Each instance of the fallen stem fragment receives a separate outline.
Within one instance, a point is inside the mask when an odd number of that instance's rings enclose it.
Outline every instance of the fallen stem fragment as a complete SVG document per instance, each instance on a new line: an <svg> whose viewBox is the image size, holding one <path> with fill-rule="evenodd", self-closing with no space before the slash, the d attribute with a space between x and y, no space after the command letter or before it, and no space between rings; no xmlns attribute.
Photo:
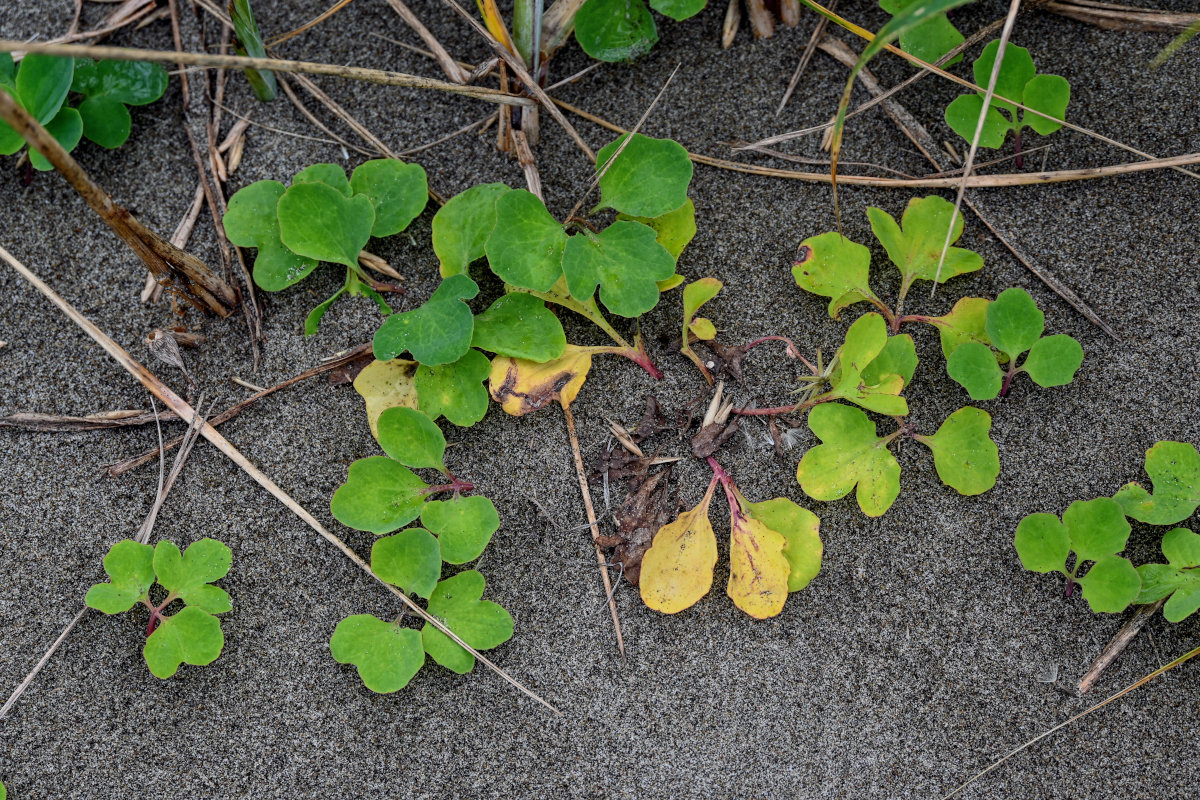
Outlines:
<svg viewBox="0 0 1200 800"><path fill-rule="evenodd" d="M1077 693L1082 695L1090 691L1106 670L1120 655L1149 621L1162 607L1166 601L1165 597L1155 603L1137 606L1133 615L1123 626L1094 661L1086 673L1077 684Z"/></svg>

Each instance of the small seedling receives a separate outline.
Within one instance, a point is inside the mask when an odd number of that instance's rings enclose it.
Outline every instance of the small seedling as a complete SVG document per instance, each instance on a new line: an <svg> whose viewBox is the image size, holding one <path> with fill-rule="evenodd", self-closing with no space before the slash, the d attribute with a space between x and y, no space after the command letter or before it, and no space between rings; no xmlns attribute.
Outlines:
<svg viewBox="0 0 1200 800"><path fill-rule="evenodd" d="M944 11L902 32L899 37L900 47L905 51L929 63L933 63L962 43L965 38L949 20ZM879 6L889 14L896 15L907 8L918 4L922 0L880 0ZM947 67L962 60L962 55L957 55L942 66Z"/></svg>
<svg viewBox="0 0 1200 800"><path fill-rule="evenodd" d="M242 188L231 197L223 222L228 239L237 246L258 248L253 270L254 282L265 291L280 291L306 278L322 260L346 266L346 282L334 295L315 308L305 321L305 334L314 334L324 313L341 294L370 296L386 314L392 311L376 288L385 288L368 277L359 265L359 255L371 237L387 237L403 231L423 210L428 198L427 177L422 167L395 159L375 159L359 165L348 180L344 170L336 164L316 164L296 173L289 188L277 181L260 181Z"/></svg>
<svg viewBox="0 0 1200 800"><path fill-rule="evenodd" d="M710 277L698 280L685 287L683 291L683 322L680 352L695 364L700 370L709 384L713 384L713 378L708 368L690 346L691 337L703 341L713 340L717 332L711 320L696 315L701 306L713 299L723 286L719 280Z"/></svg>
<svg viewBox="0 0 1200 800"><path fill-rule="evenodd" d="M995 86L995 94L987 110L978 141L979 146L994 149L1001 148L1009 132L1013 132L1018 169L1021 165L1022 131L1027 127L1045 136L1062 128L1062 123L1029 111L1018 112L1015 102L1059 120L1063 120L1070 97L1070 87L1066 79L1056 75L1038 75L1028 49L1010 44L1006 48ZM979 92L960 96L950 103L945 112L946 123L969 143L973 139L983 107L984 95ZM986 46L973 66L976 86L988 87L1000 40L994 40Z"/></svg>
<svg viewBox="0 0 1200 800"><path fill-rule="evenodd" d="M999 396L1006 396L1016 375L1024 372L1038 385L1044 387L1062 386L1071 382L1083 359L1083 347L1071 336L1060 334L1042 338L1044 315L1027 292L1018 288L1009 288L987 306L985 330L992 347L978 341L966 342L954 349L947 359L947 371L952 378L966 389L973 400L989 400ZM1002 370L992 346L1007 360L1007 370ZM1025 360L1018 365L1021 355L1026 353Z"/></svg>
<svg viewBox="0 0 1200 800"><path fill-rule="evenodd" d="M221 653L225 639L216 616L232 609L229 594L212 583L228 574L231 563L231 550L219 541L205 538L189 546L184 553L170 541L161 541L154 547L127 539L113 545L104 559L104 569L111 580L90 587L85 599L86 605L109 615L127 612L136 604L144 604L150 612L143 655L152 674L163 679L173 676L182 663L203 666L213 662ZM177 600L185 605L173 615L164 612ZM152 590L156 583L162 590Z"/></svg>
<svg viewBox="0 0 1200 800"><path fill-rule="evenodd" d="M1200 535L1184 528L1175 528L1164 536L1161 547L1163 554L1167 559L1168 564L1148 564L1138 567L1137 571L1141 581L1141 590L1136 603L1153 603L1169 596L1163 607L1164 617L1171 622L1180 622L1200 609Z"/></svg>

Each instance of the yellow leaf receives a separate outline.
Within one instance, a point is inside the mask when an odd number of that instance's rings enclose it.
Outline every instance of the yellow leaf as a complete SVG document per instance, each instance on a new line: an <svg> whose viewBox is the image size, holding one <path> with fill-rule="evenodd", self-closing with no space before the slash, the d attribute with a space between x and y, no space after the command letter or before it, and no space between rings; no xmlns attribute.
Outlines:
<svg viewBox="0 0 1200 800"><path fill-rule="evenodd" d="M756 519L783 536L786 542L784 554L790 565L790 574L788 580L788 591L794 592L806 587L819 572L823 553L823 545L819 535L819 519L817 515L786 498L780 497L756 503L749 502L738 492L738 500L744 514Z"/></svg>
<svg viewBox="0 0 1200 800"><path fill-rule="evenodd" d="M413 361L398 359L373 361L360 372L353 382L354 389L365 399L367 417L372 435L378 438L377 425L379 416L389 408L395 407L418 408L418 398L414 383L415 374L418 364Z"/></svg>
<svg viewBox="0 0 1200 800"><path fill-rule="evenodd" d="M685 281L685 276L678 274L674 274L669 278L656 282L660 292L665 292L677 287Z"/></svg>
<svg viewBox="0 0 1200 800"><path fill-rule="evenodd" d="M561 357L544 363L498 356L493 359L489 382L490 395L509 415L520 416L542 409L555 400L567 407L573 402L585 381L591 365L591 352L586 348L568 344Z"/></svg>
<svg viewBox="0 0 1200 800"><path fill-rule="evenodd" d="M707 341L715 338L716 332L715 326L709 319L701 317L696 317L690 322L689 327L692 333L700 339Z"/></svg>
<svg viewBox="0 0 1200 800"><path fill-rule="evenodd" d="M643 558L640 579L641 597L648 607L664 613L673 614L692 606L708 593L713 583L713 571L717 558L716 538L708 516L709 507L716 484L714 479L702 500L695 508L681 513L676 520L660 528Z"/></svg>
<svg viewBox="0 0 1200 800"><path fill-rule="evenodd" d="M791 567L783 552L787 542L782 534L769 528L760 520L744 516L734 508L731 523L730 550L730 577L727 588L727 594L741 610L753 617L763 619L777 615L782 611L788 594L788 583Z"/></svg>

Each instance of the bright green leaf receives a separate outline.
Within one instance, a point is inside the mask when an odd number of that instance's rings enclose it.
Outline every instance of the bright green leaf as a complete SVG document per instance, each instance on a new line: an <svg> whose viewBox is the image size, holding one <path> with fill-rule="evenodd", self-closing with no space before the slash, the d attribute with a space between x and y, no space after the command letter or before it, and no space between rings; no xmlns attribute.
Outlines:
<svg viewBox="0 0 1200 800"><path fill-rule="evenodd" d="M432 242L434 251L440 260L440 274L444 278L454 274L467 273L470 263L484 256L486 243L496 223L496 200L512 190L503 183L489 183L475 186L451 198L435 213L432 223Z"/></svg>
<svg viewBox="0 0 1200 800"><path fill-rule="evenodd" d="M1038 339L1033 345L1021 367L1035 383L1043 387L1049 387L1065 385L1071 382L1083 359L1083 350L1078 341L1069 336L1060 334Z"/></svg>
<svg viewBox="0 0 1200 800"><path fill-rule="evenodd" d="M633 217L658 217L680 209L687 203L687 190L693 175L693 166L686 149L671 139L656 139L635 133L627 146L612 160L617 151L629 134L625 134L602 148L596 155L596 169L599 173L607 163L612 162L599 181L602 208L610 208Z"/></svg>
<svg viewBox="0 0 1200 800"><path fill-rule="evenodd" d="M1065 572L1067 559L1070 552L1070 539L1066 528L1056 515L1044 513L1036 513L1025 516L1018 525L1014 539L1014 544L1021 562L1026 570L1044 573L1057 571Z"/></svg>
<svg viewBox="0 0 1200 800"><path fill-rule="evenodd" d="M438 539L422 528L410 528L393 535L378 539L372 547L371 560L372 571L381 579L406 591L428 599L440 579L442 562Z"/></svg>
<svg viewBox="0 0 1200 800"><path fill-rule="evenodd" d="M335 491L331 501L331 511L334 517L349 527L378 534L389 533L415 520L419 515L424 504L428 485L402 464L388 457L374 456L355 461L350 465L347 481Z"/></svg>
<svg viewBox="0 0 1200 800"><path fill-rule="evenodd" d="M1003 383L1003 372L997 362L996 356L990 347L973 341L963 343L951 352L947 360L946 365L949 376L965 388L973 400L990 400L998 395Z"/></svg>
<svg viewBox="0 0 1200 800"><path fill-rule="evenodd" d="M948 19L945 13L940 13L902 33L899 38L903 50L929 63L934 63L939 59L964 41L964 37ZM882 9L890 14L895 14L921 0L881 0L879 4ZM943 66L948 67L962 60L961 54L951 59Z"/></svg>
<svg viewBox="0 0 1200 800"><path fill-rule="evenodd" d="M831 379L832 387L822 398L834 398L847 400L877 413L902 416L908 414L907 401L899 395L906 383L904 376L897 374L882 375L877 384L868 384L862 375L862 371L870 366L884 350L888 339L886 323L881 315L873 312L864 315L848 329L844 343L838 352L838 371Z"/></svg>
<svg viewBox="0 0 1200 800"><path fill-rule="evenodd" d="M1072 548L1080 560L1096 560L1104 556L1114 554L1123 550L1130 534L1131 528L1119 504L1110 498L1099 498L1089 501L1074 501L1063 514L1063 522L1070 536Z"/></svg>
<svg viewBox="0 0 1200 800"><path fill-rule="evenodd" d="M797 478L803 490L814 499L828 501L840 499L857 486L857 502L865 515L877 517L886 512L899 494L900 466L887 447L892 437L877 437L874 424L863 411L845 405L827 403L816 406L809 415L808 425L823 443L806 451L797 468Z"/></svg>
<svg viewBox="0 0 1200 800"><path fill-rule="evenodd" d="M387 158L367 161L357 167L348 182L354 194L367 197L373 206L375 216L370 235L376 237L390 236L402 231L424 211L429 196L426 172L420 165L403 162L397 159Z"/></svg>
<svg viewBox="0 0 1200 800"><path fill-rule="evenodd" d="M969 142L973 138L983 106L983 97L977 94L957 96L947 107L944 116L945 120L952 130ZM993 105L988 108L978 142L979 146L992 149L1002 148L1008 132L1012 127L1010 123Z"/></svg>
<svg viewBox="0 0 1200 800"><path fill-rule="evenodd" d="M1137 599L1137 603L1152 603L1172 594L1163 611L1166 618L1172 622L1179 622L1200 608L1200 536L1185 528L1176 528L1165 534L1162 543L1162 550L1169 564L1147 564L1137 568L1141 581L1141 592Z"/></svg>
<svg viewBox="0 0 1200 800"><path fill-rule="evenodd" d="M938 328L943 354L947 359L956 348L965 342L978 342L985 345L991 344L986 332L986 318L989 301L983 298L968 297L958 300L951 312L940 317L929 318L928 322Z"/></svg>
<svg viewBox="0 0 1200 800"><path fill-rule="evenodd" d="M485 355L471 348L458 362L431 367L420 365L416 372L415 384L420 410L434 420L443 415L453 424L464 427L473 425L481 420L486 414L489 396L487 390L483 385L491 370L491 364Z"/></svg>
<svg viewBox="0 0 1200 800"><path fill-rule="evenodd" d="M1137 571L1128 559L1116 556L1105 556L1096 560L1085 576L1075 579L1082 585L1082 595L1094 612L1101 613L1118 613L1124 610L1138 598L1141 586L1141 580Z"/></svg>
<svg viewBox="0 0 1200 800"><path fill-rule="evenodd" d="M995 97L993 101L996 107L1006 111L1011 115L1015 115L1016 107L998 98L1006 98L1018 102L1022 102L1025 86L1036 75L1036 68L1028 49L1009 43L1005 49L1004 56L995 86ZM973 65L974 76L976 85L987 88L991 79L994 64L999 48L1000 40L993 40L986 45Z"/></svg>
<svg viewBox="0 0 1200 800"><path fill-rule="evenodd" d="M329 163L317 163L303 169L294 175L292 185L311 183L323 183L335 189L346 198L352 196L353 192L343 167L337 164Z"/></svg>
<svg viewBox="0 0 1200 800"><path fill-rule="evenodd" d="M914 340L907 333L888 337L883 348L861 373L862 382L870 387L886 382L887 376L898 375L902 378L905 387L910 383L918 363Z"/></svg>
<svg viewBox="0 0 1200 800"><path fill-rule="evenodd" d="M788 592L804 589L819 572L824 547L819 536L819 517L787 498L780 497L756 503L741 502L742 510L747 514L783 536L786 542L783 554L790 564L790 574L788 580Z"/></svg>
<svg viewBox="0 0 1200 800"><path fill-rule="evenodd" d="M63 107L45 126L47 132L51 134L67 152L72 151L79 143L83 134L83 123L80 113L75 108ZM49 171L54 168L50 161L35 149L29 149L29 160L34 169L41 171Z"/></svg>
<svg viewBox="0 0 1200 800"><path fill-rule="evenodd" d="M444 470L444 453L446 445L444 436L436 424L429 416L415 409L404 407L394 407L383 411L378 420L378 441L388 456L402 464L414 468L431 468Z"/></svg>
<svg viewBox="0 0 1200 800"><path fill-rule="evenodd" d="M183 555L175 544L169 541L161 541L155 546L153 561L158 583L188 604L209 613L216 614L227 612L231 607L230 598L224 590L211 584L226 575L230 568L232 556L229 546L210 538L204 538L189 546Z"/></svg>
<svg viewBox="0 0 1200 800"><path fill-rule="evenodd" d="M566 344L566 338L560 321L546 306L543 300L523 292L514 292L500 297L483 313L475 317L472 343L474 347L500 355L540 362L551 360L561 356Z"/></svg>
<svg viewBox="0 0 1200 800"><path fill-rule="evenodd" d="M707 0L650 0L650 6L656 11L677 21L688 19L706 8Z"/></svg>
<svg viewBox="0 0 1200 800"><path fill-rule="evenodd" d="M1015 359L1022 353L1027 352L1041 336L1044 329L1044 315L1027 291L1019 288L1010 288L1001 293L988 307L985 329L992 344L1011 359Z"/></svg>
<svg viewBox="0 0 1200 800"><path fill-rule="evenodd" d="M1056 75L1037 75L1025 85L1022 103L1027 107L1044 113L1058 119L1065 119L1065 114L1070 98L1070 87L1066 79ZM1022 111L1022 122L1044 136L1053 133L1061 128L1062 124L1030 112Z"/></svg>
<svg viewBox="0 0 1200 800"><path fill-rule="evenodd" d="M1152 481L1153 495L1136 483L1130 483L1120 489L1115 496L1126 514L1139 521L1157 525L1175 524L1190 517L1200 505L1200 453L1193 444L1169 441L1156 442L1146 453L1144 468Z"/></svg>
<svg viewBox="0 0 1200 800"><path fill-rule="evenodd" d="M412 361L399 359L373 361L361 370L352 385L365 401L365 410L372 436L378 440L378 418L386 409L398 406L413 408L418 406L418 390L415 386L415 376L418 365Z"/></svg>
<svg viewBox="0 0 1200 800"><path fill-rule="evenodd" d="M947 418L932 437L916 436L917 440L929 447L933 454L936 470L943 483L968 496L981 494L994 486L1000 470L998 448L989 435L991 419L987 412L971 407L965 407L956 411Z"/></svg>
<svg viewBox="0 0 1200 800"><path fill-rule="evenodd" d="M389 693L397 691L407 685L424 664L425 657L420 634L417 630L381 620L371 615L353 615L339 622L330 640L330 650L335 660L343 664L354 664L361 679L368 689L378 693Z"/></svg>
<svg viewBox="0 0 1200 800"><path fill-rule="evenodd" d="M390 315L375 334L373 345L376 357L387 360L407 351L421 364L429 366L452 363L462 358L470 348L474 329L474 317L464 301L475 297L480 289L467 275L458 274L445 279L425 304L414 310Z"/></svg>
<svg viewBox="0 0 1200 800"><path fill-rule="evenodd" d="M543 292L549 290L563 274L563 253L568 239L560 224L547 210L541 199L526 190L519 189L509 191L499 196L495 204L496 223L487 239L485 250L492 271L505 282L514 286Z"/></svg>
<svg viewBox="0 0 1200 800"><path fill-rule="evenodd" d="M476 650L489 650L511 639L514 630L513 619L504 608L494 602L481 600L485 587L485 580L478 571L468 570L440 582L429 600L428 611L440 620L461 639ZM424 650L444 667L460 674L468 672L474 667L474 656L427 622L421 632Z"/></svg>
<svg viewBox="0 0 1200 800"><path fill-rule="evenodd" d="M182 663L198 666L204 666L213 662L221 653L224 643L224 637L217 618L195 606L188 606L172 616L163 618L156 629L148 638L143 649L144 658L152 674L161 679L172 677Z"/></svg>
<svg viewBox="0 0 1200 800"><path fill-rule="evenodd" d="M934 281L938 274L938 265L951 217L955 216L955 224L950 243L956 242L963 233L963 216L954 214L954 205L942 197L934 195L923 198L914 198L908 203L899 226L891 215L878 208L868 208L867 213L874 234L884 246L890 259L899 269L902 275L902 296L914 280ZM946 254L938 282L943 283L953 277L978 270L983 266L983 260L977 253L963 248L951 247Z"/></svg>
<svg viewBox="0 0 1200 800"><path fill-rule="evenodd" d="M689 198L682 207L656 217L641 217L619 214L617 219L626 219L645 224L656 231L658 241L678 260L682 252L696 234L695 205ZM660 291L667 291L664 287L660 286Z"/></svg>
<svg viewBox="0 0 1200 800"><path fill-rule="evenodd" d="M138 602L145 598L154 582L153 547L127 539L113 545L103 559L104 570L110 578L109 582L96 584L89 589L85 597L85 604L106 614L116 614L128 611Z"/></svg>
<svg viewBox="0 0 1200 800"><path fill-rule="evenodd" d="M421 515L422 524L430 531L437 535L440 543L442 560L451 564L464 564L479 557L500 525L498 512L490 499L481 496L459 497L445 501L431 501L426 504Z"/></svg>
<svg viewBox="0 0 1200 800"><path fill-rule="evenodd" d="M257 248L258 252L253 268L253 277L256 284L265 291L279 291L300 281L314 270L319 262L315 259L297 255L285 247L280 238L280 230L276 212L277 203L287 189L281 182L264 180L243 187L230 198L223 223L227 237L237 246Z"/></svg>
<svg viewBox="0 0 1200 800"><path fill-rule="evenodd" d="M796 283L804 290L830 299L829 310L830 317L837 318L841 309L861 301L880 302L868 285L870 251L864 246L853 242L836 232L830 232L807 239L801 244L792 271Z"/></svg>
<svg viewBox="0 0 1200 800"><path fill-rule="evenodd" d="M575 33L577 41L586 54L600 61L615 62L631 60L648 52L658 40L657 29L653 18L642 0L586 0L575 14Z"/></svg>
<svg viewBox="0 0 1200 800"><path fill-rule="evenodd" d="M357 267L358 256L369 239L374 221L374 212L371 201L364 196L347 197L336 189L320 181L296 183L298 176L280 198L277 205L277 214L281 240L284 246L296 254L318 260L342 264L353 269Z"/></svg>
<svg viewBox="0 0 1200 800"><path fill-rule="evenodd" d="M617 221L598 234L586 233L574 236L568 240L563 257L563 269L571 296L580 301L590 300L599 285L599 298L610 311L621 316L634 318L650 310L658 303L659 292L656 282L674 275L675 262L668 251L658 242L654 231L644 224L628 221Z"/></svg>

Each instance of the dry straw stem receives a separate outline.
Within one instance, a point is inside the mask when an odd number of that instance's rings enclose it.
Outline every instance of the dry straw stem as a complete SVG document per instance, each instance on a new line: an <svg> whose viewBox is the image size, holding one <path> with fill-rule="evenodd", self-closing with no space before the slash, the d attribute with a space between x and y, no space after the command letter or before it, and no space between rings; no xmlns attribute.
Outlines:
<svg viewBox="0 0 1200 800"><path fill-rule="evenodd" d="M1121 654L1142 629L1165 604L1167 598L1163 598L1155 603L1137 606L1134 613L1097 657L1089 669L1077 684L1077 693L1082 695L1090 691L1106 670Z"/></svg>
<svg viewBox="0 0 1200 800"><path fill-rule="evenodd" d="M964 202L995 237L1028 269L1087 319L1113 338L1117 338L1115 331L1107 324L1067 286L1051 273L1039 267L1014 241L1014 237L991 220L986 212L986 201L976 198L967 197ZM921 153L938 169L944 169L943 155L937 143L924 127L896 99L885 99L882 107L900 129L914 144ZM821 49L849 68L853 67L858 58L841 40L827 36L820 45ZM857 78L872 95L883 96L884 92L869 69L863 68Z"/></svg>
<svg viewBox="0 0 1200 800"><path fill-rule="evenodd" d="M289 73L326 75L384 85L440 91L500 104L532 107L536 104L531 99L481 87L461 85L435 79L375 69L281 59L152 50L133 48L60 44L28 43L0 38L0 52L26 51L44 53L50 55L131 61L147 61L173 63L210 68L258 69Z"/></svg>
<svg viewBox="0 0 1200 800"><path fill-rule="evenodd" d="M211 272L202 261L176 247L146 227L126 209L119 205L92 179L63 147L6 92L0 90L0 116L61 173L90 206L143 261L160 282L177 287L183 296L199 309L211 311L223 317L228 316L237 303L236 292Z"/></svg>
<svg viewBox="0 0 1200 800"><path fill-rule="evenodd" d="M983 101L983 105L971 140L967 157L964 162L962 178L958 186L954 206L944 242L941 249L930 296L935 295L945 258L953 238L954 225L957 220L978 149L978 144L986 119L986 113L992 102L1007 46L1022 0L1011 0L1000 38Z"/></svg>
<svg viewBox="0 0 1200 800"><path fill-rule="evenodd" d="M1193 13L1175 13L1157 9L1150 9L1086 0L1051 1L1040 7L1045 11L1088 23L1104 29L1170 33L1177 33L1200 19L1200 15Z"/></svg>
<svg viewBox="0 0 1200 800"><path fill-rule="evenodd" d="M326 529L322 524L244 456L206 421L200 429L200 434L323 538L332 544L364 572L376 580L404 603L411 611L442 632L520 691L557 714L556 708L510 676L464 641L441 621L416 604L402 591L378 578L363 559L341 539ZM0 258L49 299L143 385L181 418L195 419L196 411L121 347L1 246Z"/></svg>
<svg viewBox="0 0 1200 800"><path fill-rule="evenodd" d="M266 42L266 46L277 46L307 31L332 16L353 1L351 0L340 0L324 12L298 27L283 34L277 36Z"/></svg>
<svg viewBox="0 0 1200 800"><path fill-rule="evenodd" d="M434 35L429 31L411 9L400 0L386 0L396 12L413 30L429 48L433 57L441 67L443 71L452 82L464 84L468 83L471 76L470 71L458 65L453 58Z"/></svg>
<svg viewBox="0 0 1200 800"><path fill-rule="evenodd" d="M777 117L783 111L794 91L815 50L818 43L822 37L828 21L827 18L819 16L817 20L809 40L796 67L777 108L775 113ZM836 10L838 0L831 0L829 6L830 10Z"/></svg>
<svg viewBox="0 0 1200 800"><path fill-rule="evenodd" d="M573 415L568 403L561 403L574 459L574 464L588 520L588 525L593 541L604 588L615 630L618 650L623 659L625 652L622 629L616 605L614 593L608 570L608 563L597 540L600 535L598 523L593 504L579 444Z"/></svg>
<svg viewBox="0 0 1200 800"><path fill-rule="evenodd" d="M1156 160L1155 156L1113 139L1102 134L1045 113L999 95L995 95L996 99L1004 101L1028 113L1056 122L1065 127L1132 153L1148 160ZM969 81L905 52L896 46L888 44L885 49L911 63L975 92L984 92L983 88ZM803 0L804 3L852 33L869 42L874 40L874 34L859 26L837 15L812 0ZM769 144L787 140L803 134L785 134L760 140L759 144ZM1200 179L1200 174L1177 168L1176 170Z"/></svg>
<svg viewBox="0 0 1200 800"><path fill-rule="evenodd" d="M1089 715L1142 686L1159 676L1185 663L1200 654L1199 646L1114 694L1103 701L1074 716L1014 749L943 797L942 800L948 800L976 781L997 768L1013 756L1027 749L1039 741Z"/></svg>

